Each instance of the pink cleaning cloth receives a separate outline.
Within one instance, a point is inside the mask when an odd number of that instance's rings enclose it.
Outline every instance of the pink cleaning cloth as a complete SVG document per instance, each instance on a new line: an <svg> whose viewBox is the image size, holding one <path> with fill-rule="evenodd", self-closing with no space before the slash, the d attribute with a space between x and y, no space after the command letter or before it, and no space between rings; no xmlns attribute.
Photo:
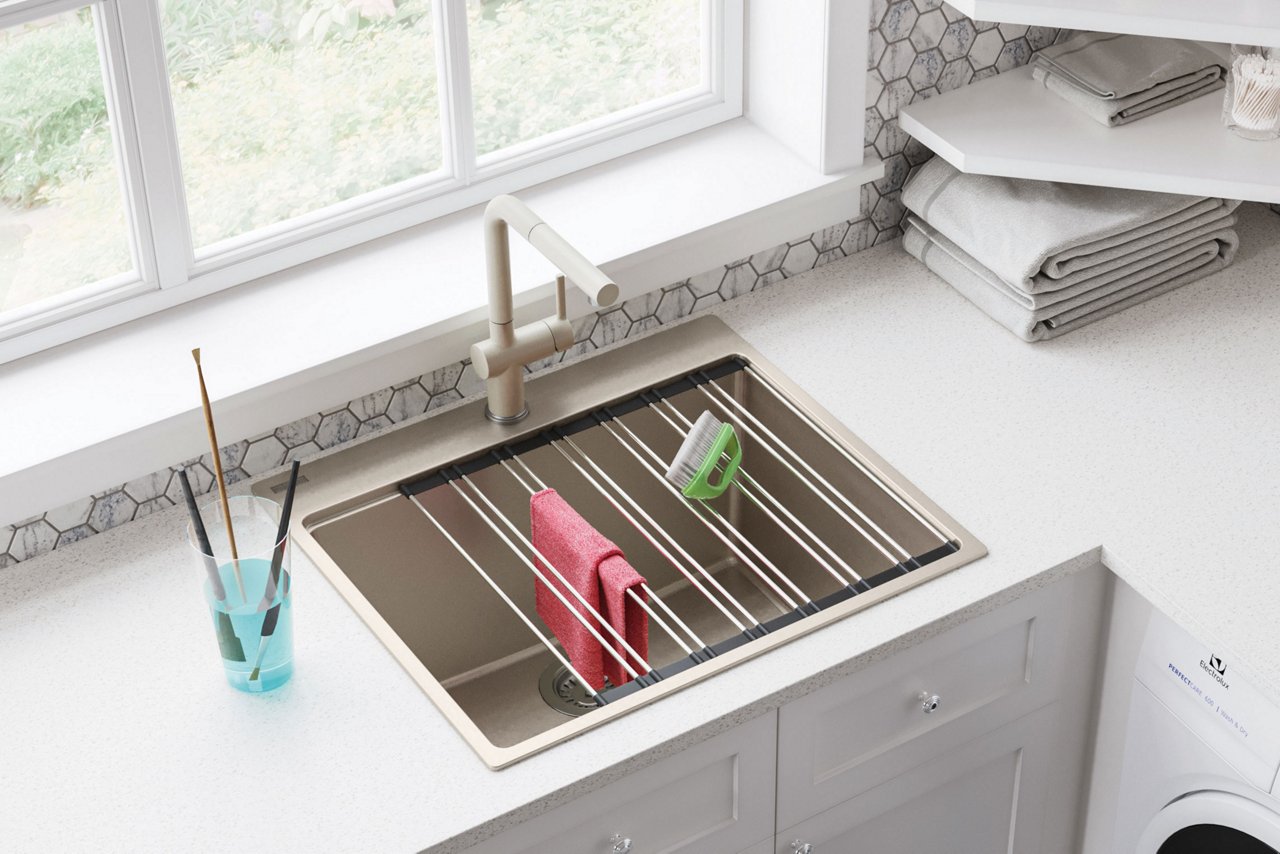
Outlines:
<svg viewBox="0 0 1280 854"><path fill-rule="evenodd" d="M619 547L599 533L552 489L546 489L530 497L531 537L534 546L638 654L648 659L648 616L625 592L633 587L642 599L646 594L638 587L646 581L628 564ZM576 671L597 691L602 690L606 674L615 687L629 681L630 676L547 586L535 578L535 598L537 613L560 641ZM549 584L560 590L575 611L583 615L600 634L639 673L646 672L643 664L626 655L621 645L604 631L579 600L571 594L535 554L534 562Z"/></svg>

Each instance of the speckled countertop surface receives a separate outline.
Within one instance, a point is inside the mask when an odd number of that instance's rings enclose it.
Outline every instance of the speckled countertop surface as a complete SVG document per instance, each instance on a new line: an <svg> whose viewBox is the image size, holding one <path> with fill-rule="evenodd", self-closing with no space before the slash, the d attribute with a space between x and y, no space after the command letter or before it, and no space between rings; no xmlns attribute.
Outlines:
<svg viewBox="0 0 1280 854"><path fill-rule="evenodd" d="M725 320L989 547L988 557L684 691L500 772L489 771L299 551L295 550L297 675L287 687L263 698L228 690L217 668L177 507L0 573L0 839L5 850L212 851L251 846L278 852L455 850L831 681L901 647L1102 557L1115 572L1236 663L1238 671L1280 700L1280 565L1273 545L1280 514L1280 217L1248 205L1237 264L1223 273L1055 341L1030 346L1010 336L893 245L867 251L718 308Z"/></svg>

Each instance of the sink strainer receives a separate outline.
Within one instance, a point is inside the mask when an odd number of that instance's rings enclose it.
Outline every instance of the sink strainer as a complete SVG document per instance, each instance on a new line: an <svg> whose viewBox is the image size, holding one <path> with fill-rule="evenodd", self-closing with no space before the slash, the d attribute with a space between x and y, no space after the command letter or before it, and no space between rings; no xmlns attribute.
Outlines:
<svg viewBox="0 0 1280 854"><path fill-rule="evenodd" d="M542 672L539 681L539 691L544 701L554 710L568 716L577 717L600 707L562 663L554 662Z"/></svg>

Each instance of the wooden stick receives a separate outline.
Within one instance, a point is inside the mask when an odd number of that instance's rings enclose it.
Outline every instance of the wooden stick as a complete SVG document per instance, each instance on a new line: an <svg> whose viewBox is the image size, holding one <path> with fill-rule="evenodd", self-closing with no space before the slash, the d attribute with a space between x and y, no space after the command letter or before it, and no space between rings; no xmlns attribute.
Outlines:
<svg viewBox="0 0 1280 854"><path fill-rule="evenodd" d="M192 353L197 369L202 404L211 450L215 472L233 564L233 571L242 602L247 601L242 575L238 560L238 552L232 525L225 480L211 407L202 370L200 356L200 348L194 348Z"/></svg>

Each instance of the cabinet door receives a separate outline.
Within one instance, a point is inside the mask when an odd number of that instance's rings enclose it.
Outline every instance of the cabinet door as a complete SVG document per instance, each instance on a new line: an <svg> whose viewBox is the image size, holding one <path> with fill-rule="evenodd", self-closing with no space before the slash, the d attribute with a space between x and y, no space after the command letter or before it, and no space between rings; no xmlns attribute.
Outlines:
<svg viewBox="0 0 1280 854"><path fill-rule="evenodd" d="M1091 609L1071 608L1073 581L1043 589L890 657L781 708L779 719L778 825L789 826L897 776L911 768L1062 697L1064 665L1070 637L1091 637L1093 629L1072 627L1073 612L1096 621ZM924 705L932 697L937 707Z"/></svg>
<svg viewBox="0 0 1280 854"><path fill-rule="evenodd" d="M522 854L526 852L555 852L559 854L610 854L614 849L613 837L617 835L619 849L636 854L674 854L678 852L738 852L774 834L776 712L769 713L542 815L469 849L472 854Z"/></svg>
<svg viewBox="0 0 1280 854"><path fill-rule="evenodd" d="M1050 705L777 834L774 854L793 854L797 851L826 854L927 854L931 852L963 854L1060 854L1068 849L1042 839L1045 798L1053 772L1053 729L1058 706Z"/></svg>

